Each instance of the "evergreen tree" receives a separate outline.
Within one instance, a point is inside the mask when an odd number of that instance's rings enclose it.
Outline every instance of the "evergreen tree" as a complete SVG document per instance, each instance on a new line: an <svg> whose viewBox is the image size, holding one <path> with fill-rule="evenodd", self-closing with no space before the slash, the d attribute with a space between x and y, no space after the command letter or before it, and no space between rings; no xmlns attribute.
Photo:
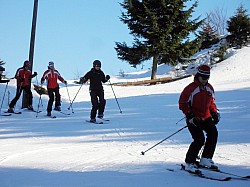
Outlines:
<svg viewBox="0 0 250 187"><path fill-rule="evenodd" d="M242 47L247 45L250 41L250 19L248 15L247 16L247 11L248 10L244 9L243 5L240 5L240 6L237 10L235 15L230 18L228 22L227 20L228 25L227 29L230 34L227 36L227 40L231 46L239 48L243 48Z"/></svg>
<svg viewBox="0 0 250 187"><path fill-rule="evenodd" d="M0 66L4 65L6 63L0 59Z"/></svg>
<svg viewBox="0 0 250 187"><path fill-rule="evenodd" d="M201 24L203 20L199 21L199 17L193 20L190 19L195 7L199 4L196 1L188 10L185 4L188 0L178 0L180 1L172 0L124 0L124 2L119 4L127 11L122 13L120 20L124 23L127 24L131 34L133 35L134 41L131 47L124 43L116 42L116 47L115 47L119 59L123 60L134 66L141 64L143 61L153 59L151 78L152 79L156 78L157 66L158 64L167 63L173 65L175 65L184 58L187 58L194 54L199 48L200 44L200 37L190 41L190 34L195 32Z"/></svg>
<svg viewBox="0 0 250 187"><path fill-rule="evenodd" d="M212 27L210 23L210 19L209 14L202 25L201 29L203 30L199 31L199 35L201 35L198 37L201 37L202 41L200 49L205 49L210 47L214 44L218 43L219 41L218 35L218 31L213 27Z"/></svg>
<svg viewBox="0 0 250 187"><path fill-rule="evenodd" d="M2 66L6 63L0 59L0 80L1 80L3 76L4 78L3 71L5 71L5 68Z"/></svg>

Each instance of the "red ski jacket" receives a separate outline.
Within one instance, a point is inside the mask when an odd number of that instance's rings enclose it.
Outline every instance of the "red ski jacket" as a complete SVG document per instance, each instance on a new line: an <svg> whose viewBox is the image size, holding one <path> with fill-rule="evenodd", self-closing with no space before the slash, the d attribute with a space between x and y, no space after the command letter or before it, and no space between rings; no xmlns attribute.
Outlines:
<svg viewBox="0 0 250 187"><path fill-rule="evenodd" d="M31 79L36 75L32 75L31 71L27 69L23 68L25 67L20 67L22 68L17 69L15 76L15 77L17 80L17 86L19 86L24 87L29 85L30 78Z"/></svg>
<svg viewBox="0 0 250 187"><path fill-rule="evenodd" d="M62 82L64 82L64 80L61 76L59 72L56 70L49 69L45 71L41 79L42 83L46 78L47 82L47 88L54 88L59 87L58 82L57 84L57 79L58 79Z"/></svg>
<svg viewBox="0 0 250 187"><path fill-rule="evenodd" d="M214 90L211 84L207 83L205 86L200 83L197 78L194 78L194 82L190 83L189 85L185 87L180 96L179 101L179 108L185 115L190 112L192 112L196 118L200 120L204 120L210 117L211 116L211 112L217 112L217 108L215 103L214 102L215 99L214 94Z"/></svg>

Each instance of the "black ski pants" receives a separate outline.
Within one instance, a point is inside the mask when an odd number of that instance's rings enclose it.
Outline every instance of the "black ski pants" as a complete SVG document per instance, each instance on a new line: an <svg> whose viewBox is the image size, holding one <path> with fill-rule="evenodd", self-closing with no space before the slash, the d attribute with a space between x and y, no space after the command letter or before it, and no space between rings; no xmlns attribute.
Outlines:
<svg viewBox="0 0 250 187"><path fill-rule="evenodd" d="M19 99L21 95L23 90L26 92L28 99L27 97L28 103L28 105L32 105L33 97L30 86L26 86L22 87L21 86L17 86L16 93L15 97L14 97L9 106L10 108L14 108L14 107Z"/></svg>
<svg viewBox="0 0 250 187"><path fill-rule="evenodd" d="M57 88L50 88L46 89L48 90L49 99L47 107L47 112L51 112L52 110L52 106L55 99L55 107L60 106L61 106L61 99L59 91L59 87L55 87Z"/></svg>
<svg viewBox="0 0 250 187"><path fill-rule="evenodd" d="M106 101L104 98L104 90L90 90L90 95L91 99L92 107L91 111L90 116L91 119L95 119L96 117L97 112L98 110L98 115L103 115L105 109Z"/></svg>
<svg viewBox="0 0 250 187"><path fill-rule="evenodd" d="M187 153L186 156L185 162L188 163L195 163L199 153L199 152L204 144L204 148L202 153L202 157L207 158L212 158L214 154L217 142L218 137L218 133L217 128L214 123L211 117L200 123L197 127L191 124L188 124L188 128L190 132L193 139L193 141L190 145ZM205 140L204 131L206 134L206 138Z"/></svg>

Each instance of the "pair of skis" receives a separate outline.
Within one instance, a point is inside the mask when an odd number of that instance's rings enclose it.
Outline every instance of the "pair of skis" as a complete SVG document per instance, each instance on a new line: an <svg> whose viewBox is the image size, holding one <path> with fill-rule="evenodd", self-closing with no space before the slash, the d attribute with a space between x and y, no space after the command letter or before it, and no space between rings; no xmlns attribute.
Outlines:
<svg viewBox="0 0 250 187"><path fill-rule="evenodd" d="M70 113L66 113L62 111L54 110L64 115L72 115ZM46 116L52 118L56 118L56 116L54 115L50 115L52 116Z"/></svg>
<svg viewBox="0 0 250 187"><path fill-rule="evenodd" d="M56 111L64 115L72 115L70 113L66 113L61 111ZM56 116L54 115L52 116L47 116L51 118L56 118Z"/></svg>
<svg viewBox="0 0 250 187"><path fill-rule="evenodd" d="M13 114L22 114L22 112L21 111L15 112L11 112L5 111L4 113L6 114L0 114L3 116L11 116ZM43 111L28 110L30 112L32 112L39 113Z"/></svg>
<svg viewBox="0 0 250 187"><path fill-rule="evenodd" d="M13 114L22 114L22 112L11 112L11 113L7 111L5 112L3 112L5 113L0 115L3 116L11 116Z"/></svg>
<svg viewBox="0 0 250 187"><path fill-rule="evenodd" d="M110 120L109 119L99 118L101 121L95 121L95 122L90 120L86 120L86 122L96 124L104 124L105 122L109 122Z"/></svg>
<svg viewBox="0 0 250 187"><path fill-rule="evenodd" d="M222 171L218 169L211 169L203 167L198 168L201 169L201 170L198 170L198 172L191 172L185 169L185 165L181 164L181 170L185 171L195 176L206 179L220 181L228 181L233 179L238 180L249 180L250 178L250 176L242 176L235 174ZM224 177L214 177L208 176L201 171L202 169L208 170L211 171L224 174L228 175L230 176Z"/></svg>

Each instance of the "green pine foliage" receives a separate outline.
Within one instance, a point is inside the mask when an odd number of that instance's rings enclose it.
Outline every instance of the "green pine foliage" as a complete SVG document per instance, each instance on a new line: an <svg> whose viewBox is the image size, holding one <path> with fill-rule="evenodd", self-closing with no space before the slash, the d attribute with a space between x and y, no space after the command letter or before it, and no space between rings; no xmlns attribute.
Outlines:
<svg viewBox="0 0 250 187"><path fill-rule="evenodd" d="M154 79L156 74L158 64L166 63L168 64L175 65L183 59L192 56L200 48L201 39L197 37L193 40L190 40L190 34L195 33L203 21L198 18L191 20L192 14L195 8L198 4L196 1L189 9L184 4L189 0L182 0L178 1L174 0L124 0L124 2L120 4L126 12L122 12L120 19L124 24L127 24L134 41L131 46L128 46L126 42L121 43L116 41L116 47L115 47L119 59L126 61L130 64L135 67L144 61L153 59L151 79Z"/></svg>
<svg viewBox="0 0 250 187"><path fill-rule="evenodd" d="M0 59L0 66L4 65L6 63Z"/></svg>
<svg viewBox="0 0 250 187"><path fill-rule="evenodd" d="M2 66L6 63L0 59L0 80L2 80L2 78L5 78L5 74L4 76L3 73L5 70L6 69Z"/></svg>
<svg viewBox="0 0 250 187"><path fill-rule="evenodd" d="M207 17L204 22L201 28L201 32L200 30L199 33L200 36L197 37L201 37L202 42L200 48L201 49L205 49L210 47L215 44L219 42L218 33L216 29L210 25L209 17Z"/></svg>
<svg viewBox="0 0 250 187"><path fill-rule="evenodd" d="M241 48L244 46L248 45L250 42L250 19L246 9L244 9L243 5L240 5L240 6L237 10L235 15L231 17L230 17L229 21L227 21L228 26L227 29L230 34L227 37L227 41L228 41L230 46L232 47Z"/></svg>

